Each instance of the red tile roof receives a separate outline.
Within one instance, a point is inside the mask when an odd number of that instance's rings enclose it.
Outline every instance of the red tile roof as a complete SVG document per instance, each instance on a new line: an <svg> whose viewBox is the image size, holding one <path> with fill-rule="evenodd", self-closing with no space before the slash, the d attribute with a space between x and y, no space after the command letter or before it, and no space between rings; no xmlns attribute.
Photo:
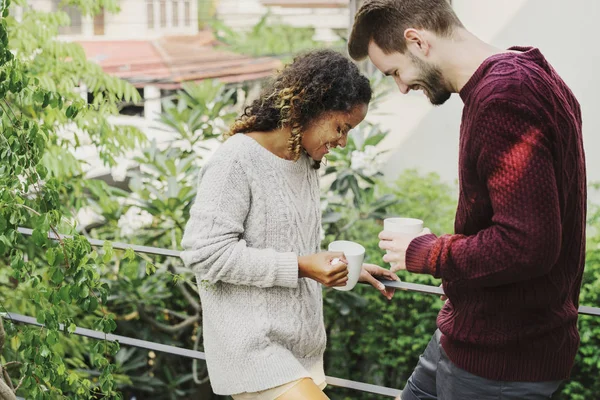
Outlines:
<svg viewBox="0 0 600 400"><path fill-rule="evenodd" d="M90 41L88 42L79 42L83 47L88 58L100 64L104 71L111 74L125 79L137 77L162 78L169 75L169 68L150 41Z"/></svg>
<svg viewBox="0 0 600 400"><path fill-rule="evenodd" d="M211 32L201 32L196 36L172 36L150 41L137 40L121 41L80 41L89 59L96 61L107 73L129 80L137 87L142 87L150 83L165 89L179 88L182 82L209 79L218 79L224 82L237 82L260 79L271 75L281 64L279 60L267 57L255 58L226 51L215 48L218 44Z"/></svg>

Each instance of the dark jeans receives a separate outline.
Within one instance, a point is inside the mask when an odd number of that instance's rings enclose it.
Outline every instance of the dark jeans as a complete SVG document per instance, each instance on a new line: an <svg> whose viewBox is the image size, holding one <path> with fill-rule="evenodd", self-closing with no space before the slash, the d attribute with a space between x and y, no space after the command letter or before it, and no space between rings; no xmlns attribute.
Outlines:
<svg viewBox="0 0 600 400"><path fill-rule="evenodd" d="M552 395L558 388L562 381L536 382L507 382L490 380L472 374L459 368L449 360L440 343L441 333L438 329L420 358L415 369L402 392L401 400L527 400L550 399Z"/></svg>

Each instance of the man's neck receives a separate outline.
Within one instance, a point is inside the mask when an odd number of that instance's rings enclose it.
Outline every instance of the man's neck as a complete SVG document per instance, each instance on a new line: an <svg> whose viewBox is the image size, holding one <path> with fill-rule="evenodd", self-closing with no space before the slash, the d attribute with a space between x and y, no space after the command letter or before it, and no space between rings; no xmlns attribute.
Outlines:
<svg viewBox="0 0 600 400"><path fill-rule="evenodd" d="M445 77L453 92L459 93L484 61L493 55L506 52L506 50L501 49L484 42L469 32L463 29L459 29L451 38L439 38L439 67Z"/></svg>

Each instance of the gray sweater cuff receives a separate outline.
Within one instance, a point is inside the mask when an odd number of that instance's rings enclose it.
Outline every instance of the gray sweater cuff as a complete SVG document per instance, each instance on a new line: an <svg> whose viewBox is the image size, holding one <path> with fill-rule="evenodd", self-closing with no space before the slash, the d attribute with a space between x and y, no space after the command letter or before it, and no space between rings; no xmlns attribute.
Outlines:
<svg viewBox="0 0 600 400"><path fill-rule="evenodd" d="M279 286L293 288L297 287L298 283L299 274L298 265L298 256L292 252L287 253L278 253L277 258L277 274L275 282L275 286Z"/></svg>

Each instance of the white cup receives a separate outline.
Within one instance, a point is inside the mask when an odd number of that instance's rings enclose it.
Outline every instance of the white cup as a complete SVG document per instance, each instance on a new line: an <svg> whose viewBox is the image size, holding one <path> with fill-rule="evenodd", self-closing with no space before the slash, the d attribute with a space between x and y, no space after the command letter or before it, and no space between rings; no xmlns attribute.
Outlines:
<svg viewBox="0 0 600 400"><path fill-rule="evenodd" d="M419 219L409 218L386 218L384 221L384 231L399 233L410 238L414 238L423 231L424 227L423 221ZM395 267L395 263L390 263L391 268ZM390 254L390 251L386 249L386 253Z"/></svg>
<svg viewBox="0 0 600 400"><path fill-rule="evenodd" d="M384 221L384 231L387 231L405 234L409 236L415 236L419 234L423 231L424 227L423 221L419 219L409 218L386 218Z"/></svg>
<svg viewBox="0 0 600 400"><path fill-rule="evenodd" d="M360 244L350 241L345 241L334 241L328 246L328 250L332 252L343 252L347 261L348 275L348 280L345 286L338 286L333 288L342 291L351 291L356 285L360 276L365 254L365 248Z"/></svg>

